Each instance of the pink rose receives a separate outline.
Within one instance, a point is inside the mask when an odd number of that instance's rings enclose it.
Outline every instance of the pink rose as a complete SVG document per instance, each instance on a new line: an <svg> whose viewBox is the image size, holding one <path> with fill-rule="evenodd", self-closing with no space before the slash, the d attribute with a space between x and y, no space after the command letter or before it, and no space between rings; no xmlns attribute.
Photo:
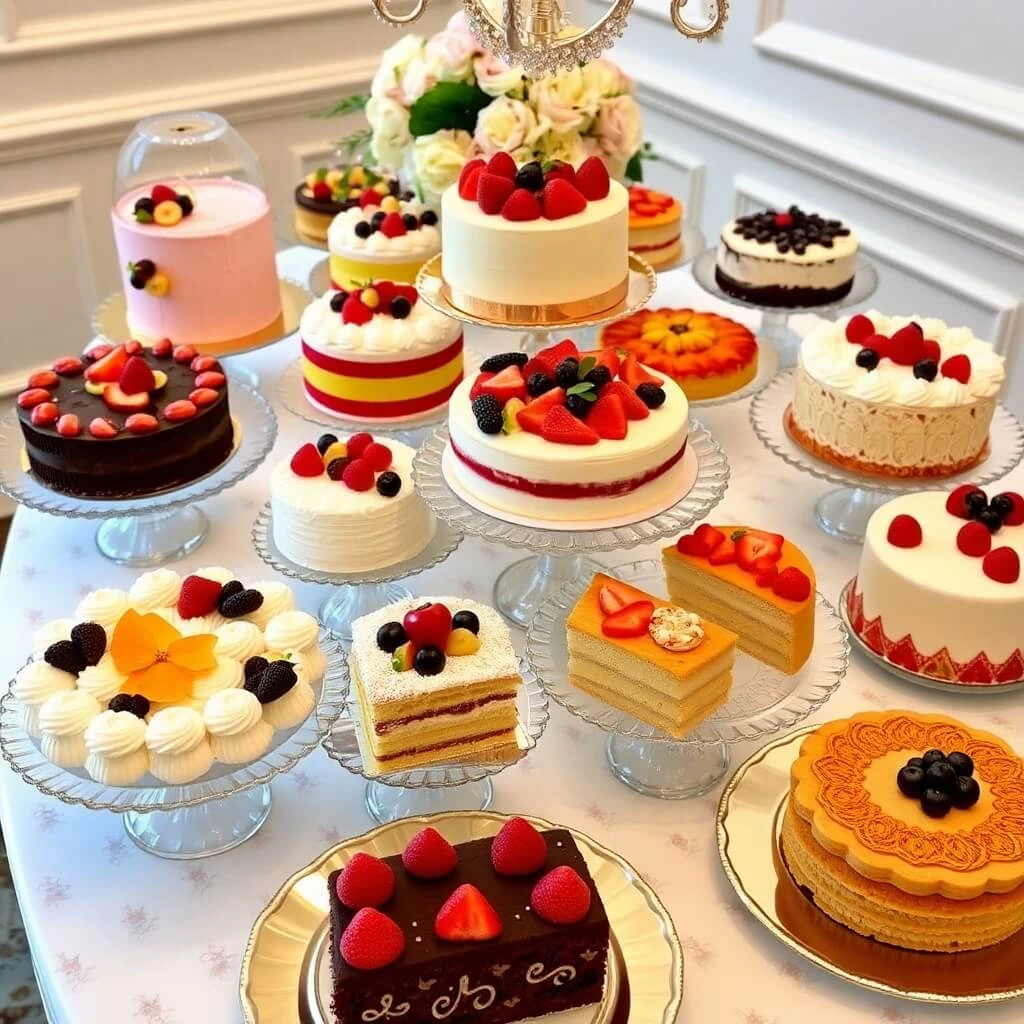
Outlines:
<svg viewBox="0 0 1024 1024"><path fill-rule="evenodd" d="M620 95L600 102L594 126L594 134L598 140L601 154L605 157L609 173L616 177L621 177L629 160L641 147L643 140L643 120L640 108L632 96Z"/></svg>

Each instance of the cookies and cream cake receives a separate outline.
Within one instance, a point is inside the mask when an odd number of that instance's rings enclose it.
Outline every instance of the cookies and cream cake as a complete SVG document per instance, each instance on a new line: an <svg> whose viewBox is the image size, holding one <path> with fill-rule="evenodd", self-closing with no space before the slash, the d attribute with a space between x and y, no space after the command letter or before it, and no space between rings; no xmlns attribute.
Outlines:
<svg viewBox="0 0 1024 1024"><path fill-rule="evenodd" d="M936 318L892 316L873 311L834 321L821 321L800 343L793 401L786 414L786 425L791 437L817 457L843 468L871 475L903 477L933 477L954 475L978 464L987 454L989 430L1005 372L1004 359L967 327L951 327Z"/></svg>
<svg viewBox="0 0 1024 1024"><path fill-rule="evenodd" d="M838 301L851 291L856 269L858 241L854 232L840 221L806 213L795 205L786 212L770 210L741 216L722 228L716 256L716 281L726 293L759 305L790 307L821 305Z"/></svg>

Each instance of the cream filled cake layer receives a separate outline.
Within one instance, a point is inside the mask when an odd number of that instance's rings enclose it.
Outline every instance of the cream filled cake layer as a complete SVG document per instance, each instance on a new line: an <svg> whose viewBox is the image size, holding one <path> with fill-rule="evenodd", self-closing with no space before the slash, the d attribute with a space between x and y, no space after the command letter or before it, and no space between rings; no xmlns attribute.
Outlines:
<svg viewBox="0 0 1024 1024"><path fill-rule="evenodd" d="M859 246L855 233L836 239L832 250L811 245L802 255L792 251L782 253L773 245L746 238L733 220L721 233L716 262L729 276L754 287L774 286L797 289L835 289L850 281L854 277Z"/></svg>

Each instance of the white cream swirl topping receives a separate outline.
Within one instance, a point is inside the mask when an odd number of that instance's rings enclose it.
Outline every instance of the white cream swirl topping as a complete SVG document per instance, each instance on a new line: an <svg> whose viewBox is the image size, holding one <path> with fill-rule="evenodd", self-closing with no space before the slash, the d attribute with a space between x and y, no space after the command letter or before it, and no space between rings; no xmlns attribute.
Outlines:
<svg viewBox="0 0 1024 1024"><path fill-rule="evenodd" d="M74 690L76 680L72 674L56 668L43 660L35 660L23 667L16 675L13 687L13 694L24 705L39 706L56 693Z"/></svg>
<svg viewBox="0 0 1024 1024"><path fill-rule="evenodd" d="M194 575L220 583L222 586L227 583L236 578L234 573L226 567L220 566L212 566L199 569L189 575Z"/></svg>
<svg viewBox="0 0 1024 1024"><path fill-rule="evenodd" d="M90 721L84 735L84 740L87 750L91 753L113 758L124 757L136 752L146 744L146 722L129 712L107 710L102 712Z"/></svg>
<svg viewBox="0 0 1024 1024"><path fill-rule="evenodd" d="M72 628L77 624L78 620L69 618L61 618L48 622L34 632L32 638L32 652L34 656L41 657L49 646L60 641L69 640Z"/></svg>
<svg viewBox="0 0 1024 1024"><path fill-rule="evenodd" d="M255 727L262 719L262 707L255 695L247 690L228 690L215 694L208 702L203 713L203 719L208 730L212 735L229 736L241 734Z"/></svg>
<svg viewBox="0 0 1024 1024"><path fill-rule="evenodd" d="M72 735L84 732L92 719L100 713L100 706L96 700L88 694L80 690L69 690L56 693L45 701L40 709L39 716L40 731L45 735L58 736Z"/></svg>
<svg viewBox="0 0 1024 1024"><path fill-rule="evenodd" d="M295 600L291 589L279 581L258 581L252 584L250 588L262 594L264 599L260 608L245 617L263 631L271 619L282 612L289 611L295 607Z"/></svg>
<svg viewBox="0 0 1024 1024"><path fill-rule="evenodd" d="M178 755L188 753L203 743L206 737L206 728L200 714L191 708L181 707L170 707L159 711L153 715L146 729L146 745L153 753L163 755Z"/></svg>
<svg viewBox="0 0 1024 1024"><path fill-rule="evenodd" d="M356 224L363 221L370 221L380 207L369 206L364 209L354 207L340 213L334 218L328 231L328 244L330 251L340 255L377 256L412 259L436 254L441 249L441 235L437 225L422 225L416 229L391 238L380 231L375 231L366 238L360 238L355 233ZM399 212L403 215L410 214L419 217L427 208L417 200L401 200Z"/></svg>
<svg viewBox="0 0 1024 1024"><path fill-rule="evenodd" d="M216 630L217 641L214 649L215 654L243 663L251 657L260 653L265 649L263 634L254 623L242 620L228 622Z"/></svg>
<svg viewBox="0 0 1024 1024"><path fill-rule="evenodd" d="M124 591L112 588L103 588L92 592L82 599L75 611L79 621L91 621L99 624L108 630L116 623L130 606L129 597Z"/></svg>
<svg viewBox="0 0 1024 1024"><path fill-rule="evenodd" d="M314 617L302 611L295 610L280 613L269 622L265 630L265 637L268 648L280 651L302 651L316 643L319 636L319 625Z"/></svg>
<svg viewBox="0 0 1024 1024"><path fill-rule="evenodd" d="M211 697L221 691L240 687L244 680L242 667L239 662L227 657L216 655L216 667L210 672L195 679L193 686L193 697L200 700Z"/></svg>
<svg viewBox="0 0 1024 1024"><path fill-rule="evenodd" d="M106 652L95 666L88 666L80 674L78 678L78 687L95 698L100 704L105 704L118 693L128 677L118 670L111 654Z"/></svg>
<svg viewBox="0 0 1024 1024"><path fill-rule="evenodd" d="M166 568L154 570L143 574L133 583L128 593L129 598L134 608L142 614L157 608L174 605L180 592L182 580L178 573Z"/></svg>

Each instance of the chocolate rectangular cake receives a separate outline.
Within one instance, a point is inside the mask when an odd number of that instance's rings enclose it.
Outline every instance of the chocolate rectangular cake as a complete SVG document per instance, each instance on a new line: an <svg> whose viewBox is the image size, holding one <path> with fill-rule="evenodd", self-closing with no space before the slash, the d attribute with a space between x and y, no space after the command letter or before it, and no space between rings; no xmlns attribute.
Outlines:
<svg viewBox="0 0 1024 1024"><path fill-rule="evenodd" d="M405 952L388 966L375 970L358 970L349 965L340 953L341 936L356 913L341 903L337 893L338 870L329 879L334 1010L339 1024L360 1024L400 1017L404 1024L470 1024L505 1024L600 1002L603 997L610 935L606 913L582 854L569 831L559 829L542 832L548 854L542 870L516 878L496 873L491 861L491 837L456 845L458 864L452 872L440 879L416 878L405 869L401 855L382 859L394 872L395 892L380 908L405 934ZM501 920L501 935L487 941L446 941L435 933L435 917L454 892L467 883L480 891ZM547 923L531 907L531 894L540 877L562 866L573 869L591 891L589 910L576 924Z"/></svg>

